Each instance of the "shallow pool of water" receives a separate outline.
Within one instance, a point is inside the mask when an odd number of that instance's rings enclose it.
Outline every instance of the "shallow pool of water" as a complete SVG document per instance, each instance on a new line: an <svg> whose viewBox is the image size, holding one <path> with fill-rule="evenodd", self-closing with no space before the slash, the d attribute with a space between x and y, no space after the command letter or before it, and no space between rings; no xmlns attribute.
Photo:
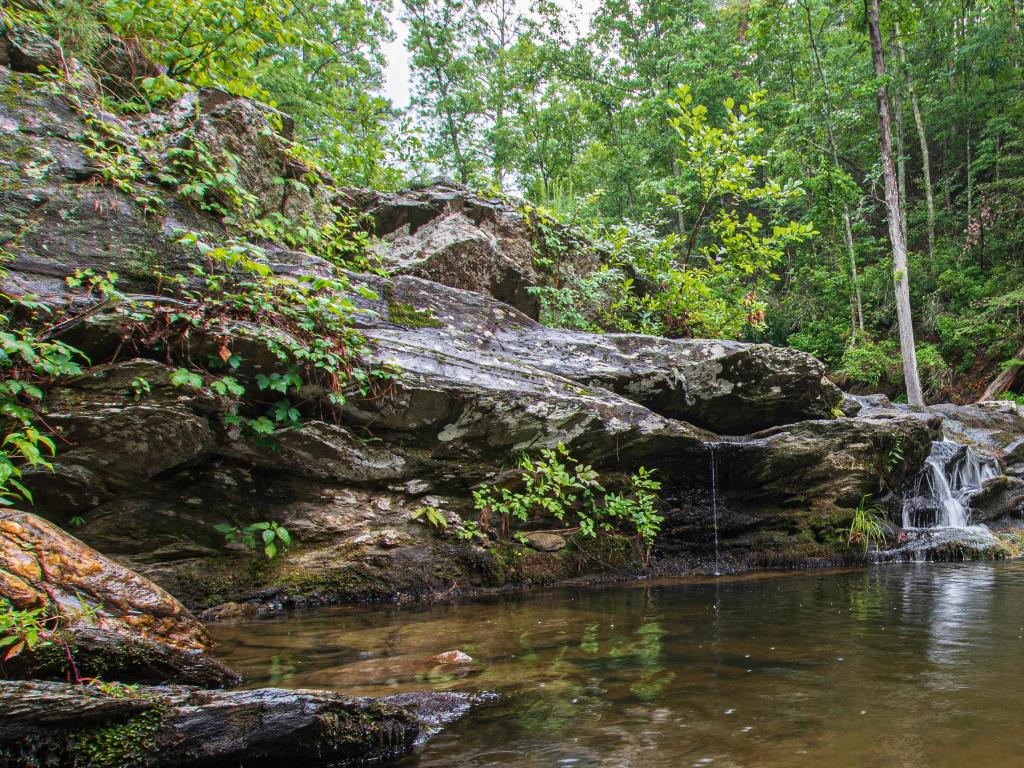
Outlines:
<svg viewBox="0 0 1024 768"><path fill-rule="evenodd" d="M372 696L422 689L499 692L499 701L482 706L400 764L422 768L586 766L628 767L861 768L868 766L1007 768L1024 764L1024 561L998 563L900 565L853 572L816 572L697 582L662 582L536 592L448 605L340 608L213 626L221 658L245 674L249 685L315 688ZM454 648L470 654L473 664L440 666L431 657Z"/></svg>

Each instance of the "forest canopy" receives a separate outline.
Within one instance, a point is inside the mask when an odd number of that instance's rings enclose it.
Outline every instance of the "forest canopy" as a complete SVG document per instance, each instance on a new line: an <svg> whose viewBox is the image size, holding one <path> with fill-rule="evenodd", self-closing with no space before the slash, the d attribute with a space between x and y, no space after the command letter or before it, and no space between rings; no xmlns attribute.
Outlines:
<svg viewBox="0 0 1024 768"><path fill-rule="evenodd" d="M927 399L977 395L1000 367L1020 364L1024 299L1021 211L1024 200L1022 33L1017 0L974 2L884 0L878 1L877 58L872 49L870 2L817 0L600 0L591 18L574 18L563 3L501 0L363 0L36 0L5 9L5 23L29 21L60 39L66 52L86 62L111 55L110 37L157 65L133 99L141 103L170 99L183 88L212 85L267 101L295 118L297 137L337 183L394 190L441 174L487 194L516 198L535 227L578 226L600 257L597 269L580 270L566 253L540 255L544 322L589 330L739 338L795 347L823 358L845 385L902 393L890 211L905 242L917 363ZM383 94L384 45L396 35L396 21L409 51L412 103L400 109ZM890 117L894 193L887 204L879 93Z"/></svg>

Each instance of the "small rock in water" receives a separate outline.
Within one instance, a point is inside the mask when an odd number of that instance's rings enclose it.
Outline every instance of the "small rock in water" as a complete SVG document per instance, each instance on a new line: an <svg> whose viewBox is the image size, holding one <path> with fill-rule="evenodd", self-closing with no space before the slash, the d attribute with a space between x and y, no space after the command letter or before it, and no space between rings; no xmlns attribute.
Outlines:
<svg viewBox="0 0 1024 768"><path fill-rule="evenodd" d="M545 552L551 552L561 550L565 545L565 541L563 537L554 533L537 532L527 533L525 537L530 547L538 551Z"/></svg>
<svg viewBox="0 0 1024 768"><path fill-rule="evenodd" d="M433 657L434 660L442 664L454 664L471 663L474 659L460 650L456 649L439 654Z"/></svg>
<svg viewBox="0 0 1024 768"><path fill-rule="evenodd" d="M205 622L222 621L231 621L254 616L258 614L257 606L247 603L227 602L219 604L207 609L200 614L200 619Z"/></svg>

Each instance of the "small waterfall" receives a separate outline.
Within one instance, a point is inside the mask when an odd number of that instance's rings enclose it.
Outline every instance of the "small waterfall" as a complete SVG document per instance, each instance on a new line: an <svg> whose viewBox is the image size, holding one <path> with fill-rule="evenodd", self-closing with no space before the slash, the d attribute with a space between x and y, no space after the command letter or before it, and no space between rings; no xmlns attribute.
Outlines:
<svg viewBox="0 0 1024 768"><path fill-rule="evenodd" d="M967 527L969 519L969 512L963 502L954 495L951 483L947 480L944 469L936 460L929 458L927 464L932 498L940 504L941 512L936 525L960 528Z"/></svg>
<svg viewBox="0 0 1024 768"><path fill-rule="evenodd" d="M718 516L717 483L717 444L713 442L708 444L709 448L710 475L711 483L711 501L714 531L714 549L715 561L714 576L720 576Z"/></svg>
<svg viewBox="0 0 1024 768"><path fill-rule="evenodd" d="M1001 473L998 460L981 458L970 446L944 440L933 442L931 451L915 490L915 498L925 497L931 500L938 509L922 509L921 505L909 500L903 506L903 528L942 526L966 529L970 523L969 498L982 489L983 483Z"/></svg>
<svg viewBox="0 0 1024 768"><path fill-rule="evenodd" d="M980 490L986 481L999 475L999 466L997 460L993 459L984 460L980 458L971 446L966 446L963 460L957 464L954 470L954 485L959 488Z"/></svg>

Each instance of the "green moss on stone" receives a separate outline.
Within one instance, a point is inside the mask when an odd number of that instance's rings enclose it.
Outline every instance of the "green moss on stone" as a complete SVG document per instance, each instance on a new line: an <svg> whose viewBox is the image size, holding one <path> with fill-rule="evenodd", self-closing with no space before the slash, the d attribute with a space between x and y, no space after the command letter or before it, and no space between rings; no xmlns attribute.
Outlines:
<svg viewBox="0 0 1024 768"><path fill-rule="evenodd" d="M81 731L76 735L72 748L77 764L97 768L127 768L144 765L151 760L158 747L157 737L163 720L162 708L154 707L130 718L124 722L104 725Z"/></svg>
<svg viewBox="0 0 1024 768"><path fill-rule="evenodd" d="M1002 544L1005 550L1007 558L1016 558L1024 555L1024 530L1018 529L1004 532L996 532L995 534Z"/></svg>
<svg viewBox="0 0 1024 768"><path fill-rule="evenodd" d="M26 73L17 72L12 70L6 73L7 82L0 81L0 103L12 109L22 106L25 98L28 94L35 90L40 81L39 77Z"/></svg>
<svg viewBox="0 0 1024 768"><path fill-rule="evenodd" d="M428 311L419 310L411 305L395 301L389 299L388 304L389 320L398 325L411 328L424 327L442 327L443 323L435 317Z"/></svg>

